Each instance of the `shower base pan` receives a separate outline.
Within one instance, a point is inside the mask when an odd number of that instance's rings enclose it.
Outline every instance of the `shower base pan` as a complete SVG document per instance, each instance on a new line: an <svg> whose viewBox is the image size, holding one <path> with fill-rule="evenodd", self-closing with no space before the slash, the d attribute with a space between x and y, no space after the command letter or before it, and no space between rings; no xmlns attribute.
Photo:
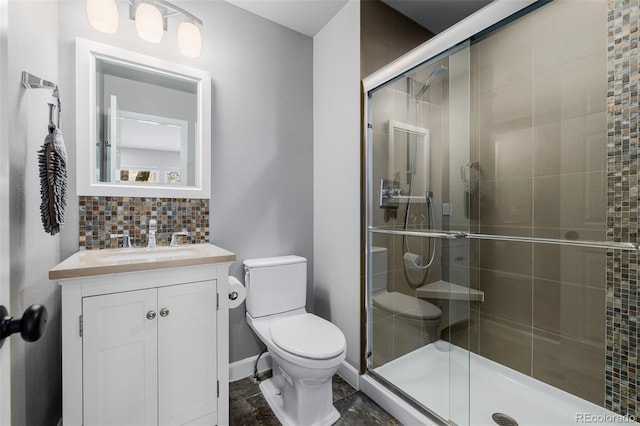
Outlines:
<svg viewBox="0 0 640 426"><path fill-rule="evenodd" d="M378 374L435 413L460 425L493 426L497 424L492 417L495 413L503 413L514 419L519 425L551 426L583 424L615 425L626 424L637 424L632 419L624 417L542 382L444 341L436 341L373 370Z"/></svg>

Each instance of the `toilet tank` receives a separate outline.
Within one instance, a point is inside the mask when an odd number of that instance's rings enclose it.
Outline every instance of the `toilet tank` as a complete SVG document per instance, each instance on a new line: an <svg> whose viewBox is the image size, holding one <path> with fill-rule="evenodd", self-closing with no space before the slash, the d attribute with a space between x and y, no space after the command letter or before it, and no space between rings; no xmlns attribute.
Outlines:
<svg viewBox="0 0 640 426"><path fill-rule="evenodd" d="M301 308L305 308L306 304L307 272L307 260L301 256L286 256L266 258L248 259L244 261L245 275L245 286L247 291L246 302L246 311L254 318L286 312Z"/></svg>
<svg viewBox="0 0 640 426"><path fill-rule="evenodd" d="M387 289L388 271L388 249L384 247L371 246L372 284L372 293L376 293Z"/></svg>

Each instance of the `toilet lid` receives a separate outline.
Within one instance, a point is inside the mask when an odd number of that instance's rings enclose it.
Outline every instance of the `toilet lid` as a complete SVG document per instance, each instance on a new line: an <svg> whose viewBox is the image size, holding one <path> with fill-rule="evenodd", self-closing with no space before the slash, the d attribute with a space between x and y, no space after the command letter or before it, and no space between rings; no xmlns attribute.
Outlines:
<svg viewBox="0 0 640 426"><path fill-rule="evenodd" d="M381 294L373 296L373 306L390 313L414 319L429 320L437 319L441 317L442 311L436 306L428 301L413 297L397 292L385 292Z"/></svg>
<svg viewBox="0 0 640 426"><path fill-rule="evenodd" d="M297 356L314 359L325 359L334 357L340 354L344 351L346 345L346 341L344 336L340 329L333 324L321 318L311 314L307 314L297 315L273 321L270 326L271 337L274 343L282 349Z"/></svg>

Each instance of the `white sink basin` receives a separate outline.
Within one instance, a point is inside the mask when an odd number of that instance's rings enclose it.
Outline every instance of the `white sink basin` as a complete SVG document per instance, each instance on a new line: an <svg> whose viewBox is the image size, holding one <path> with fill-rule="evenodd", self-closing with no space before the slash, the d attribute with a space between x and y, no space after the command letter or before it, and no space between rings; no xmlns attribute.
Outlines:
<svg viewBox="0 0 640 426"><path fill-rule="evenodd" d="M104 254L98 258L98 261L107 263L129 261L136 261L140 262L161 260L162 259L187 257L197 255L198 251L192 248L186 247L162 247L164 248L150 249L127 249L123 249L116 252L111 252L108 254Z"/></svg>

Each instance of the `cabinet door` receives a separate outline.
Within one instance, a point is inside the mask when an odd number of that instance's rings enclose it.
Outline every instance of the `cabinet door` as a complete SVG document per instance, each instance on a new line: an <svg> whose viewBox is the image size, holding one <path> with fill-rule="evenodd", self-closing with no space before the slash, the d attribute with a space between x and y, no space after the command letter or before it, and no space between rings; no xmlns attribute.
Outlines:
<svg viewBox="0 0 640 426"><path fill-rule="evenodd" d="M83 412L85 425L157 425L157 327L158 319L155 315L157 303L157 289L149 289L83 298Z"/></svg>
<svg viewBox="0 0 640 426"><path fill-rule="evenodd" d="M216 281L208 281L158 288L158 311L160 315L158 325L159 425L179 425L217 411L216 334Z"/></svg>

